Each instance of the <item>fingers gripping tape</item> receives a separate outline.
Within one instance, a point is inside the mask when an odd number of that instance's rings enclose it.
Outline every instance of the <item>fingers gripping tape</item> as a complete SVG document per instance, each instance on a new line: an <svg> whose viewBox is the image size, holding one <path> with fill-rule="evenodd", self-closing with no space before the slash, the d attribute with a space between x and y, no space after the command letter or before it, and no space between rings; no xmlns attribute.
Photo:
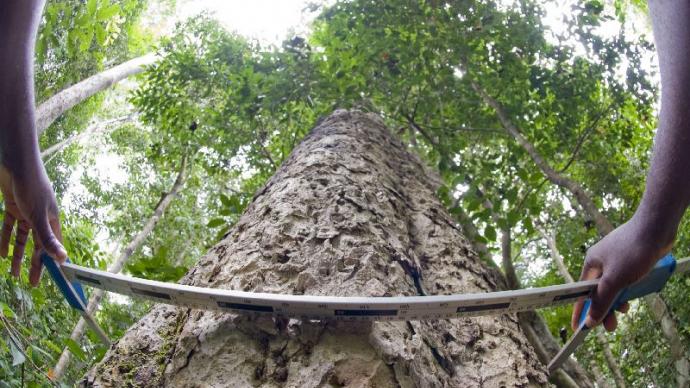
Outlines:
<svg viewBox="0 0 690 388"><path fill-rule="evenodd" d="M672 254L668 254L659 260L654 267L644 278L620 291L608 312L609 315L619 308L625 303L631 300L650 294L660 292L675 270L676 266L676 261ZM580 314L579 323L582 326L591 306L591 299L587 299Z"/></svg>
<svg viewBox="0 0 690 388"><path fill-rule="evenodd" d="M47 269L50 275L61 292L71 307L84 312L87 301L81 284L75 281L71 282L66 278L59 265L54 259L44 252L41 256L41 260L43 264Z"/></svg>

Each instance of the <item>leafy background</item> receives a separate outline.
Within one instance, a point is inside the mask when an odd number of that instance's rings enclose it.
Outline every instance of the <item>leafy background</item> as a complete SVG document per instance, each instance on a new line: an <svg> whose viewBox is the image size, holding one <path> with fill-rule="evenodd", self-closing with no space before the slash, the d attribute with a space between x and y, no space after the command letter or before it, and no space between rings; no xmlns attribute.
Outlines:
<svg viewBox="0 0 690 388"><path fill-rule="evenodd" d="M516 274L524 287L563 283L541 231L552 233L571 276L578 277L586 249L599 239L594 222L567 190L550 182L477 91L477 86L498 102L514 125L554 170L581 185L603 214L615 225L626 221L640 200L656 121L658 94L654 51L644 1L566 2L557 22L548 22L550 2L537 0L503 1L336 1L306 6L314 17L309 34L289 34L278 44L266 44L231 32L211 14L202 13L163 29L160 22L172 18L178 5L173 1L143 0L47 1L35 54L37 102L85 78L134 57L155 51L160 59L140 75L89 98L59 118L40 139L42 149L114 120L115 124L65 148L45 163L62 204L65 243L73 262L104 269L141 228L174 181L182 159L190 160L184 188L125 268L126 274L173 282L235 223L257 189L271 176L316 121L336 108L355 108L378 113L408 146L441 174L445 184L438 193L484 260L501 268L501 256L508 242ZM24 272L20 281L4 276L0 279L0 386L73 385L106 351L91 334L82 342L68 340L76 318L50 281L29 289ZM617 331L606 337L629 386L665 387L676 384L672 356L658 326L644 303L635 303ZM147 303L110 295L96 316L111 338L118 337L150 307ZM688 350L690 311L684 301L690 282L687 276L674 277L662 294L680 331L683 348ZM609 385L615 384L598 343L590 339L576 356L583 366L597 365ZM569 323L569 307L540 311L556 339ZM75 357L62 380L51 382L52 369L65 346ZM690 229L685 218L674 251L679 258L687 254ZM0 272L9 273L9 260L1 260Z"/></svg>

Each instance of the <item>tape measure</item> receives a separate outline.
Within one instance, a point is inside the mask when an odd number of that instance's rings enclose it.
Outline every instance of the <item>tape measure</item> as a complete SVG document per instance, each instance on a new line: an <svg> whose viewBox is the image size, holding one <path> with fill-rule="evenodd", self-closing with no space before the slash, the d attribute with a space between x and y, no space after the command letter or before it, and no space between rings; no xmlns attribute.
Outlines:
<svg viewBox="0 0 690 388"><path fill-rule="evenodd" d="M513 313L571 303L582 297L588 297L597 286L598 279L545 287L483 293L425 296L367 297L345 297L259 293L191 286L137 278L79 266L68 262L60 266L51 257L44 253L41 258L49 273L70 305L81 313L88 324L105 344L110 345L110 341L86 309L87 302L82 288L82 284L115 293L188 308L222 311L246 314L259 314L306 319L321 319L354 321L429 320ZM648 275L620 293L612 309L629 300L661 290L673 272L684 272L690 269L690 257L677 261L669 254L660 260ZM588 331L583 322L571 340L549 365L549 371L555 370L582 343ZM584 318L588 309L583 309Z"/></svg>

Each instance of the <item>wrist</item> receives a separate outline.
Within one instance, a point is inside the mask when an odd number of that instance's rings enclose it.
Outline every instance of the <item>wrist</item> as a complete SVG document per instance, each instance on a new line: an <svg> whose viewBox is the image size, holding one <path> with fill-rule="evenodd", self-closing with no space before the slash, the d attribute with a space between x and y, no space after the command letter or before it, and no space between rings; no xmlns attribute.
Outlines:
<svg viewBox="0 0 690 388"><path fill-rule="evenodd" d="M641 204L629 222L634 224L637 231L637 236L641 242L648 246L656 247L657 250L667 252L673 244L676 236L679 221L675 216L659 210L658 208L643 204Z"/></svg>

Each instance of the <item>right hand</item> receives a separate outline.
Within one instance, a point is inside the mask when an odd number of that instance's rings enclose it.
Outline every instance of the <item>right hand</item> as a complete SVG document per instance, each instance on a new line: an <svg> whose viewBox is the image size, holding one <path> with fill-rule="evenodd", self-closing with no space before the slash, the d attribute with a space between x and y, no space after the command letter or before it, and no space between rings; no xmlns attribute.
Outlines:
<svg viewBox="0 0 690 388"><path fill-rule="evenodd" d="M7 256L11 237L16 224L16 230L11 272L13 276L18 277L29 231L33 232L34 249L29 274L29 280L32 285L37 285L41 277L42 267L40 255L43 249L61 264L67 259L66 250L60 242L62 238L55 195L49 180L42 165L36 166L28 171L14 174L3 165L0 169L0 186L5 202L5 211L0 240L0 255Z"/></svg>
<svg viewBox="0 0 690 388"><path fill-rule="evenodd" d="M585 321L586 326L591 328L603 321L605 328L609 331L614 331L618 323L614 314L607 314L619 291L646 275L660 258L670 251L673 242L665 242L659 235L656 228L641 217L634 216L630 220L613 231L589 249L587 253L580 280L588 280L600 278L596 291L592 296L592 301L590 309ZM585 300L579 300L574 306L571 324L574 330L578 327L580 314ZM628 305L624 305L619 311L626 312Z"/></svg>

